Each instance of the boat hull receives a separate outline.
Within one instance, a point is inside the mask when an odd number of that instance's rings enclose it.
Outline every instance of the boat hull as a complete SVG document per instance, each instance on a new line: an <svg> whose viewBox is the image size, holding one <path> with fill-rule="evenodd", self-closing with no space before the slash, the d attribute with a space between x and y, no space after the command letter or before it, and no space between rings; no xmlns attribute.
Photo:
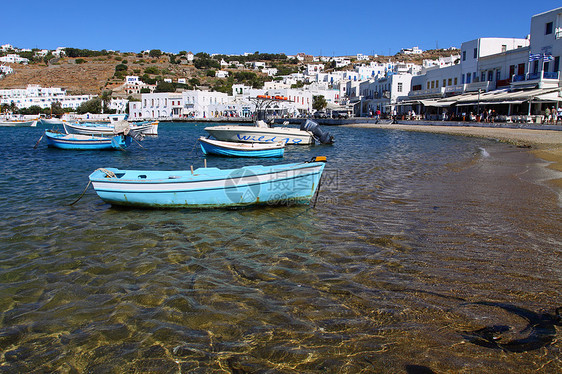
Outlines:
<svg viewBox="0 0 562 374"><path fill-rule="evenodd" d="M222 170L215 168L201 168L194 171L155 171L107 169L97 169L89 177L96 192L102 200L113 205L155 208L213 208L240 207L254 205L271 205L308 204L316 191L325 165L323 161L308 163L290 164L271 166L251 166L238 169Z"/></svg>
<svg viewBox="0 0 562 374"><path fill-rule="evenodd" d="M280 142L293 145L308 145L314 143L314 139L310 133L298 129L285 127L272 127L274 128L247 126L214 126L205 128L206 131L215 138L222 141L243 142L271 143Z"/></svg>
<svg viewBox="0 0 562 374"><path fill-rule="evenodd" d="M0 121L0 127L35 127L37 126L37 122L36 120L34 121Z"/></svg>
<svg viewBox="0 0 562 374"><path fill-rule="evenodd" d="M114 135L114 129L113 125L83 124L82 125L76 124L64 123L63 125L66 132L70 134L91 135L101 135L103 136ZM159 121L135 124L131 124L129 132L133 134L153 135L154 136L158 135L158 129Z"/></svg>
<svg viewBox="0 0 562 374"><path fill-rule="evenodd" d="M231 157L259 157L263 158L272 157L283 157L285 143L238 143L234 142L218 141L201 137L199 140L200 146L204 154L210 154Z"/></svg>
<svg viewBox="0 0 562 374"><path fill-rule="evenodd" d="M118 135L110 137L101 137L89 135L69 134L62 134L50 132L45 132L48 147L69 150L123 150L131 144L132 140L130 136L126 136Z"/></svg>

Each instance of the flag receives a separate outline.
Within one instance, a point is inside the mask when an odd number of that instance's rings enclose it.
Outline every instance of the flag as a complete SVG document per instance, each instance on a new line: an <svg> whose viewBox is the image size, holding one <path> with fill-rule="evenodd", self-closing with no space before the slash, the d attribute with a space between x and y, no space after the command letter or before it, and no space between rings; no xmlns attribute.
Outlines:
<svg viewBox="0 0 562 374"><path fill-rule="evenodd" d="M536 54L529 54L529 62L530 62L541 59L542 55L543 54L538 53Z"/></svg>
<svg viewBox="0 0 562 374"><path fill-rule="evenodd" d="M549 52L548 54L544 54L543 57L543 62L547 62L555 59L554 58Z"/></svg>

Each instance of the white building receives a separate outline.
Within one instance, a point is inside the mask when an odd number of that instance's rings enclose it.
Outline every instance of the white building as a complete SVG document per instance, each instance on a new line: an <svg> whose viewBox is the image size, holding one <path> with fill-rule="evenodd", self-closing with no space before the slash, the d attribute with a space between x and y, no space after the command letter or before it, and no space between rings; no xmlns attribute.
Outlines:
<svg viewBox="0 0 562 374"><path fill-rule="evenodd" d="M410 90L412 78L412 74L393 74L386 77L378 79L366 85L362 84L360 87L364 90L360 93L363 98L362 102L360 115L369 115L377 110L388 114L392 113L399 101L407 98Z"/></svg>
<svg viewBox="0 0 562 374"><path fill-rule="evenodd" d="M8 89L0 90L0 104L5 104L10 105L13 103L19 108L28 108L32 106L38 106L42 108L50 108L52 104L57 102L60 103L62 108L76 109L83 103L93 98L95 96L87 95L66 95L66 91L60 88L54 87L45 88L38 85L28 85L26 89Z"/></svg>
<svg viewBox="0 0 562 374"><path fill-rule="evenodd" d="M0 75L6 75L11 74L15 71L10 66L0 65Z"/></svg>
<svg viewBox="0 0 562 374"><path fill-rule="evenodd" d="M162 119L179 118L182 114L184 100L181 93L167 93L142 93L140 102L129 102L129 118L133 121L153 119Z"/></svg>
<svg viewBox="0 0 562 374"><path fill-rule="evenodd" d="M561 82L560 71L560 59L562 55L562 7L542 13L538 14L532 17L531 22L530 45L530 59L534 59L530 63L530 76L526 78L533 80L538 80L541 87L549 80Z"/></svg>
<svg viewBox="0 0 562 374"><path fill-rule="evenodd" d="M140 79L138 76L126 76L125 78L124 89L127 94L140 94L142 89L147 88L152 92L154 91L155 87L154 85L148 85L142 81Z"/></svg>
<svg viewBox="0 0 562 374"><path fill-rule="evenodd" d="M400 53L403 54L408 54L406 55L413 54L422 54L423 51L419 48L416 45L415 47L409 48L405 48L401 49Z"/></svg>
<svg viewBox="0 0 562 374"><path fill-rule="evenodd" d="M217 70L215 73L215 77L220 78L227 78L229 76L229 72L227 71L221 70Z"/></svg>
<svg viewBox="0 0 562 374"><path fill-rule="evenodd" d="M0 58L0 62L7 63L19 63L26 64L30 61L26 58L23 58L16 54L8 54L8 55L1 57Z"/></svg>

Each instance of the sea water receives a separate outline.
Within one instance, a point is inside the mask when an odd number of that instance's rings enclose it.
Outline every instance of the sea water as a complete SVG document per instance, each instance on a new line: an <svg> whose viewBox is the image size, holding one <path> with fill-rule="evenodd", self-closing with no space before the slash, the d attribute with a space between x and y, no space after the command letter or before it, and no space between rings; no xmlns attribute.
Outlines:
<svg viewBox="0 0 562 374"><path fill-rule="evenodd" d="M0 191L0 369L6 372L235 372L239 373L478 372L562 372L560 332L555 308L562 306L562 215L557 192L542 181L551 177L543 162L514 146L482 139L378 129L326 128L336 137L335 145L287 146L283 159L238 159L207 157L207 166L223 168L306 161L315 156L326 156L328 160L315 206L284 206L241 209L193 210L124 209L104 204L90 187L80 201L70 207L88 184L88 175L98 168L187 170L205 165L196 138L205 135L204 124L162 123L157 137L132 145L127 151L69 151L47 148L44 141L34 148L43 128L2 128Z"/></svg>

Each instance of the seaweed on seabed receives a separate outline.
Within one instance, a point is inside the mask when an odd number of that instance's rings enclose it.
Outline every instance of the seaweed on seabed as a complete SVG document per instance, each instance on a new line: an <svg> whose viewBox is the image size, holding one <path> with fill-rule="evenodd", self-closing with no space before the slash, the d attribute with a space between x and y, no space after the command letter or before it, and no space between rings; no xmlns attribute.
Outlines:
<svg viewBox="0 0 562 374"><path fill-rule="evenodd" d="M510 330L510 326L500 325L489 326L473 331L467 331L461 332L461 335L471 343L488 348L494 349L498 349L509 352L523 352L538 349L551 344L556 335L556 330L555 326L562 326L562 307L557 308L554 314L545 313L539 314L529 310L504 303L488 302L475 302L470 304L490 306L497 307L514 314L526 320L528 324L521 332L529 332L525 338L511 340L506 342L501 341L501 334Z"/></svg>

